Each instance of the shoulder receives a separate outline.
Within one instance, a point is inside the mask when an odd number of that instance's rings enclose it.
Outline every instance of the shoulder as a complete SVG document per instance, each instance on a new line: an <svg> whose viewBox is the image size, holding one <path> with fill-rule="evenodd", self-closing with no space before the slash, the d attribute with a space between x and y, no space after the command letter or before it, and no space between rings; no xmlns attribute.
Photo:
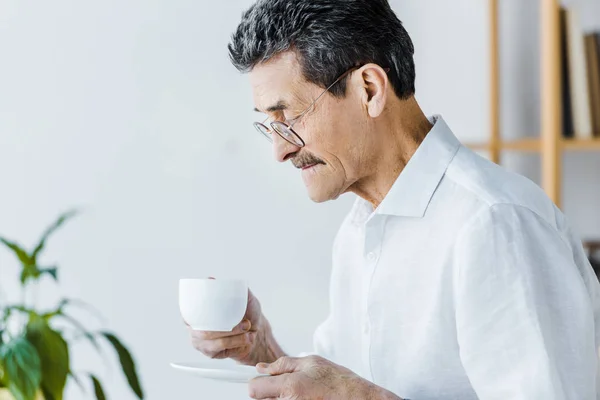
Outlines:
<svg viewBox="0 0 600 400"><path fill-rule="evenodd" d="M527 217L540 220L553 226L558 227L562 214L541 188L528 178L508 170L501 166L497 165L462 146L457 155L448 169L445 177L446 185L452 187L452 192L461 194L462 200L472 204L472 215L481 218L487 217L489 221L500 221L502 217L517 216Z"/></svg>

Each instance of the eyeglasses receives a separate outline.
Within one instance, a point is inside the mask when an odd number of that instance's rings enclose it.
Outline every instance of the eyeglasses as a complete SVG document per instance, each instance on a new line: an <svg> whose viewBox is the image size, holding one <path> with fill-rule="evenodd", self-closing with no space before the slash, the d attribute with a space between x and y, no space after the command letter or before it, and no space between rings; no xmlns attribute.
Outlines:
<svg viewBox="0 0 600 400"><path fill-rule="evenodd" d="M274 121L266 125L269 118L262 122L256 122L253 124L255 128L271 142L273 141L272 133L273 131L285 140L295 146L300 147L304 147L306 142L294 131L293 126L305 115L314 108L314 106L320 98L345 77L361 67L359 65L358 67L354 67L347 71L339 77L312 102L303 112L293 119L282 122L283 121ZM386 69L387 72L390 69Z"/></svg>

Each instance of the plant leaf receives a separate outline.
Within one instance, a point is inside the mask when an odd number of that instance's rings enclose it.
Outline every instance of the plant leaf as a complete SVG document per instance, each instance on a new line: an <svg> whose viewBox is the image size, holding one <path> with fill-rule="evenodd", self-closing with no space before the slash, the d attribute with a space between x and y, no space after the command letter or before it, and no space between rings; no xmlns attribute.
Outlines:
<svg viewBox="0 0 600 400"><path fill-rule="evenodd" d="M134 361L129 351L119 340L119 339L112 334L107 332L100 333L110 342L115 349L119 357L122 369L133 392L137 395L139 399L143 399L143 392L137 375Z"/></svg>
<svg viewBox="0 0 600 400"><path fill-rule="evenodd" d="M38 314L33 310L28 308L22 305L10 305L4 307L3 314L1 318L0 322L6 323L9 319L14 311L17 311L28 315L29 318L33 317L31 316L35 316Z"/></svg>
<svg viewBox="0 0 600 400"><path fill-rule="evenodd" d="M105 319L98 310L89 304L77 299L62 299L59 303L55 311L48 313L44 314L45 319L49 319L62 313L65 307L71 305L80 307L86 310L90 313L94 315L100 322L105 323L106 321Z"/></svg>
<svg viewBox="0 0 600 400"><path fill-rule="evenodd" d="M31 315L35 315L35 311L26 307L27 306L21 305L9 305L4 307L4 313L8 318L12 312L13 311L17 311Z"/></svg>
<svg viewBox="0 0 600 400"><path fill-rule="evenodd" d="M20 277L20 281L22 285L26 285L24 284L30 279L37 279L40 275L40 271L37 266L33 263L29 263L31 264L23 264L23 266Z"/></svg>
<svg viewBox="0 0 600 400"><path fill-rule="evenodd" d="M0 388L5 388L6 386L4 381L4 377L3 364L2 360L0 358ZM3 337L4 330L0 330L0 352L4 344Z"/></svg>
<svg viewBox="0 0 600 400"><path fill-rule="evenodd" d="M39 271L36 265L35 256L28 255L26 251L20 246L14 242L8 240L0 237L0 242L6 246L13 251L20 261L22 265L22 268L20 278L21 283L24 284L30 278L37 278L39 275Z"/></svg>
<svg viewBox="0 0 600 400"><path fill-rule="evenodd" d="M69 219L75 216L79 212L76 210L71 210L61 215L53 224L49 226L43 234L38 244L34 250L32 254L32 258L35 264L38 254L43 250L46 241L54 231L55 231L65 222Z"/></svg>
<svg viewBox="0 0 600 400"><path fill-rule="evenodd" d="M48 274L52 276L55 281L58 281L57 272L57 267L50 267L52 268L47 268L39 269L40 276L44 274Z"/></svg>
<svg viewBox="0 0 600 400"><path fill-rule="evenodd" d="M56 400L52 393L47 390L43 385L41 388L41 390L43 397L44 400Z"/></svg>
<svg viewBox="0 0 600 400"><path fill-rule="evenodd" d="M8 240L4 238L0 237L0 242L2 243L6 246L13 251L23 265L32 263L32 259L27 253L24 249L15 243Z"/></svg>
<svg viewBox="0 0 600 400"><path fill-rule="evenodd" d="M69 355L68 346L66 342L60 334L52 329L42 317L35 317L30 320L26 330L26 337L37 350L40 356L42 377L41 380L41 387L46 400L62 400L64 390L69 370Z"/></svg>
<svg viewBox="0 0 600 400"><path fill-rule="evenodd" d="M90 378L92 379L94 387L95 394L97 400L106 400L106 395L105 397L104 391L100 382L94 375L90 374Z"/></svg>
<svg viewBox="0 0 600 400"><path fill-rule="evenodd" d="M0 350L0 357L4 374L4 380L7 384L9 390L16 400L34 400L41 381L41 364L39 355L37 350L28 340L23 337L19 337L6 344L4 344Z"/></svg>
<svg viewBox="0 0 600 400"><path fill-rule="evenodd" d="M93 334L86 330L84 326L74 318L60 311L54 316L59 316L65 319L71 323L80 333L88 339L98 352L101 352L101 348L96 338Z"/></svg>

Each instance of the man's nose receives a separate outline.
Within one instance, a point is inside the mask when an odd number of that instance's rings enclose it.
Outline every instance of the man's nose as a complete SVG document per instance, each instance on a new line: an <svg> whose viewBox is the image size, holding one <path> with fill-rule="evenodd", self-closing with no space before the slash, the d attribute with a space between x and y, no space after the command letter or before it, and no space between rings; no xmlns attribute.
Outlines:
<svg viewBox="0 0 600 400"><path fill-rule="evenodd" d="M295 155L301 148L289 142L276 133L274 131L272 135L273 141L273 148L275 157L278 162L284 162Z"/></svg>

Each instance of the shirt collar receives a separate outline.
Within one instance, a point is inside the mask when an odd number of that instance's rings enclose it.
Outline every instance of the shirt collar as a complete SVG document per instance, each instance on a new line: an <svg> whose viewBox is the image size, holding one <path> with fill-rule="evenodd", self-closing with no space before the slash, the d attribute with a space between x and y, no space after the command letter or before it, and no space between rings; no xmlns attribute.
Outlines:
<svg viewBox="0 0 600 400"><path fill-rule="evenodd" d="M447 169L461 145L441 116L435 115L429 118L433 126L396 180L392 187L374 214L413 217L419 218L423 217L432 197ZM365 221L373 211L371 204L363 199L359 198L355 207L355 222Z"/></svg>

